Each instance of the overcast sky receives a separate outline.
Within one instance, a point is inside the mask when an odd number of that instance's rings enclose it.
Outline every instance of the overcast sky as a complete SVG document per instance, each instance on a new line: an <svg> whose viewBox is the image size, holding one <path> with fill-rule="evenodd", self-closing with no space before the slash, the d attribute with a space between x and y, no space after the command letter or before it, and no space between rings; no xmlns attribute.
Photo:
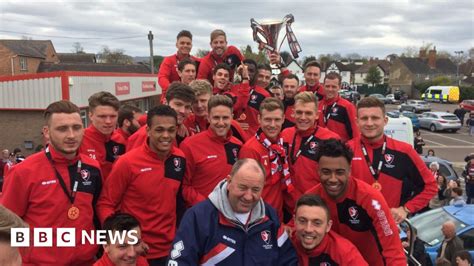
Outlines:
<svg viewBox="0 0 474 266"><path fill-rule="evenodd" d="M194 53L198 49L209 49L209 34L213 29L220 28L226 31L229 43L240 48L249 44L256 48L250 27L250 17L260 21L267 19L282 19L285 15L290 13L294 15L293 29L303 50L299 57L337 52L342 55L357 53L364 56L384 57L392 53L402 53L407 46L419 47L427 43L433 43L439 52L443 50L452 53L459 50L465 51L474 46L474 0L418 1L403 0L343 1L297 1L291 0L255 1L181 1L177 0L155 1L116 0L112 1L16 1L0 0L0 39L19 39L26 36L37 40L46 39L52 40L57 52L72 52L74 42L80 42L86 52L96 53L105 45L112 49L124 49L127 54L134 56L144 56L149 55L147 35L150 29L154 35L154 55L167 55L175 53L176 34L183 29L189 29L194 35ZM289 50L286 41L281 50Z"/></svg>

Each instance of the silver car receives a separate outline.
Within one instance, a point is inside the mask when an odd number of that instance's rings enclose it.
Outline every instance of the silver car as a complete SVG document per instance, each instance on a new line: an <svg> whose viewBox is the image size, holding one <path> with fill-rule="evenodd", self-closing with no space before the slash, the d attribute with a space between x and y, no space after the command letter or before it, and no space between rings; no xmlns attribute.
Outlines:
<svg viewBox="0 0 474 266"><path fill-rule="evenodd" d="M407 100L407 102L400 105L400 111L410 111L415 113L420 112L427 112L431 111L431 107L430 104L424 101L420 100Z"/></svg>
<svg viewBox="0 0 474 266"><path fill-rule="evenodd" d="M445 112L425 112L419 117L420 127L423 128L430 129L432 132L444 130L449 130L453 132L458 131L461 127L461 123L457 116L453 114Z"/></svg>

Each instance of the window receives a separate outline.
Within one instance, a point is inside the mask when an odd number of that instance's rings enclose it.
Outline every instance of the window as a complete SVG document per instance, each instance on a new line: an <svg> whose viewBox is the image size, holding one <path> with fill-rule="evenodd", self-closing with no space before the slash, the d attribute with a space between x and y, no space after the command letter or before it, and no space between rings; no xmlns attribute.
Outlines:
<svg viewBox="0 0 474 266"><path fill-rule="evenodd" d="M28 70L27 65L27 58L23 57L20 57L19 60L20 66L20 70L24 71Z"/></svg>
<svg viewBox="0 0 474 266"><path fill-rule="evenodd" d="M473 250L474 248L474 229L472 229L466 232L463 232L460 236L464 243L464 249L469 250Z"/></svg>

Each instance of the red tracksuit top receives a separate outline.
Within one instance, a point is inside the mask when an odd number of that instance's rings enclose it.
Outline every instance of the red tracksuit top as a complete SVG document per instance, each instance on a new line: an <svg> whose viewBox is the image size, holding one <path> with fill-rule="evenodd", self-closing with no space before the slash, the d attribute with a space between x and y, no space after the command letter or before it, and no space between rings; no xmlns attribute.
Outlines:
<svg viewBox="0 0 474 266"><path fill-rule="evenodd" d="M224 138L216 136L213 130L209 128L205 131L185 139L180 146L186 157L187 161L187 174L183 182L183 197L188 206L192 206L206 199L210 193L220 181L227 177L234 163L238 160L238 155L243 142L232 136L232 132L229 130L228 136Z"/></svg>
<svg viewBox="0 0 474 266"><path fill-rule="evenodd" d="M62 188L54 170L44 151L32 155L21 163L14 166L6 177L3 189L2 205L14 212L26 222L32 228L40 227L53 228L76 228L76 247L57 247L55 232L53 239L53 247L31 247L22 251L23 265L93 265L94 257L98 249L97 245L81 244L82 229L89 232L96 229L93 222L95 203L99 196L102 185L102 179L98 162L83 154L79 154L71 161L56 152L50 144L49 150L56 169L63 179L70 194L74 182L71 178L71 174L77 175L75 180L79 180L74 204L79 210L79 217L75 220L69 220L68 215L68 210L72 205ZM80 158L81 162L81 178L77 174L77 162ZM30 245L33 245L33 231L30 235Z"/></svg>
<svg viewBox="0 0 474 266"><path fill-rule="evenodd" d="M290 172L292 177L292 181L296 189L303 192L311 188L320 183L318 171L318 164L316 160L316 152L320 141L333 138L340 139L340 137L335 133L325 128L315 126L303 132L298 132L295 127L285 129L282 133L285 145L289 146L289 150L288 152L289 156ZM297 152L301 147L301 152L294 163L291 158L296 156ZM311 141L302 147L310 137L312 134L314 136ZM312 133L316 130L315 134Z"/></svg>
<svg viewBox="0 0 474 266"><path fill-rule="evenodd" d="M344 142L349 140L360 135L360 132L356 123L356 111L354 105L350 102L342 98L338 95L336 98L329 100L326 98L320 102L318 106L319 116L318 124L323 127L325 127L334 132L337 132L338 134ZM325 123L324 118L328 118Z"/></svg>
<svg viewBox="0 0 474 266"><path fill-rule="evenodd" d="M197 63L199 63L201 59L193 56L187 56L189 57L181 56L177 55L179 54L174 54L164 58L160 66L158 74L158 83L162 90L161 98L160 103L165 99L167 89L170 84L174 81L179 81L181 80L179 76L177 71L179 62L185 58L188 58L192 60Z"/></svg>
<svg viewBox="0 0 474 266"><path fill-rule="evenodd" d="M247 99L244 104L244 108L236 113L236 118L239 122L248 123L249 127L246 133L250 136L254 136L260 126L258 119L259 111L260 106L263 100L268 97L271 97L270 93L263 88L258 86L254 86L250 88L250 91L247 97L244 97ZM246 119L240 119L244 117Z"/></svg>
<svg viewBox="0 0 474 266"><path fill-rule="evenodd" d="M169 156L164 161L158 158L146 142L140 147L128 152L118 160L105 184L100 198L97 205L97 209L100 221L103 223L105 219L117 210L132 215L138 219L141 225L143 239L150 247L147 255L148 259L164 257L168 255L176 229L176 198L186 170L186 160L182 151L177 148L173 147Z"/></svg>
<svg viewBox="0 0 474 266"><path fill-rule="evenodd" d="M116 159L125 153L126 149L126 143L124 143L121 135L115 130L110 137L106 136L100 132L92 125L85 129L84 137L82 143L80 147L80 152L99 162L102 172L105 181L108 176Z"/></svg>
<svg viewBox="0 0 474 266"><path fill-rule="evenodd" d="M236 55L241 61L245 60L239 49L231 45L227 47L227 48L222 57L215 56L212 51L210 52L200 60L200 63L196 79L208 79L213 85L213 71L215 66L220 63L225 63L226 58L230 55ZM234 70L231 70L230 75L230 81L233 81Z"/></svg>
<svg viewBox="0 0 474 266"><path fill-rule="evenodd" d="M311 250L307 250L301 245L301 241L297 237L294 231L291 237L291 240L297 252L300 266L338 265L357 266L368 266L367 262L364 259L357 248L349 241L332 230L331 229L318 246Z"/></svg>
<svg viewBox="0 0 474 266"><path fill-rule="evenodd" d="M254 137L252 137L243 145L241 149L239 154L239 158L251 158L256 160L260 162L265 169L267 175L265 179L265 184L261 195L264 201L273 207L276 210L281 222L283 218L283 195L285 187L283 180L283 175L281 174L280 182L272 183L271 170L271 162L269 158L269 151Z"/></svg>
<svg viewBox="0 0 474 266"><path fill-rule="evenodd" d="M294 99L286 99L286 97L283 101L285 110L285 119L284 123L282 127L282 130L292 127L295 125L294 112L294 106L295 102Z"/></svg>
<svg viewBox="0 0 474 266"><path fill-rule="evenodd" d="M374 266L385 265L396 266L401 265L406 266L407 264L397 227L391 215L389 207L381 194L369 185L364 182L349 175L346 192L339 199L335 200L327 194L321 183L305 193L308 194L318 194L328 205L333 223L331 230L333 230L353 243L359 250L362 255L369 265Z"/></svg>
<svg viewBox="0 0 474 266"><path fill-rule="evenodd" d="M316 94L318 101L322 101L324 98L325 94L324 87L322 84L318 83L313 86L304 85L299 88L298 92L301 92L308 91Z"/></svg>
<svg viewBox="0 0 474 266"><path fill-rule="evenodd" d="M381 192L391 209L404 205L413 213L425 207L437 192L437 184L430 171L416 152L409 144L387 137L387 146L380 175L378 181L382 188ZM360 179L372 186L375 180L370 171L362 151L361 145L361 141L363 141L374 169L377 170L383 143L383 138L375 143L371 144L361 136L350 141L348 144L354 152L351 169L351 174L355 177ZM376 153L376 157L374 162L374 149Z"/></svg>
<svg viewBox="0 0 474 266"><path fill-rule="evenodd" d="M94 263L93 266L115 266L115 265L110 259L106 253L104 253L101 258ZM136 260L136 266L147 266L149 265L146 259L142 256L138 256Z"/></svg>

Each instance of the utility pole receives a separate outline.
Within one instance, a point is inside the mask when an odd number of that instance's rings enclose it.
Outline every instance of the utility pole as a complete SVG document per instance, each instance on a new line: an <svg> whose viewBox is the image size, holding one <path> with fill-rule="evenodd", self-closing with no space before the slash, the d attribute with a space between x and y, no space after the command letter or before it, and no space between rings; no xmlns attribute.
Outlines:
<svg viewBox="0 0 474 266"><path fill-rule="evenodd" d="M148 37L150 49L150 62L151 74L154 74L154 66L153 49L153 36L152 31L149 31Z"/></svg>
<svg viewBox="0 0 474 266"><path fill-rule="evenodd" d="M457 75L456 75L458 82L458 86L460 86L461 80L459 76L459 69L461 61L461 56L463 53L463 51L454 51L454 52L457 56L458 61L457 64Z"/></svg>

